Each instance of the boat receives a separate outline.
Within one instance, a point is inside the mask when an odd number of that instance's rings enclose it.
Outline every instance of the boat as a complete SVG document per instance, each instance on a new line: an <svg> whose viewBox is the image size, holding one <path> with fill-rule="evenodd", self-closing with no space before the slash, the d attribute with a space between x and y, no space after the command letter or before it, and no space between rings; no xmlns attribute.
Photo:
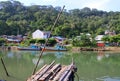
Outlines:
<svg viewBox="0 0 120 81"><path fill-rule="evenodd" d="M47 47L41 46L42 50L47 51L67 51L67 48L66 50L65 46L57 44L57 45L54 46L56 47Z"/></svg>
<svg viewBox="0 0 120 81"><path fill-rule="evenodd" d="M18 46L17 48L18 50L22 50L33 51L40 51L41 49L41 47L36 45L32 45L28 47L22 47Z"/></svg>

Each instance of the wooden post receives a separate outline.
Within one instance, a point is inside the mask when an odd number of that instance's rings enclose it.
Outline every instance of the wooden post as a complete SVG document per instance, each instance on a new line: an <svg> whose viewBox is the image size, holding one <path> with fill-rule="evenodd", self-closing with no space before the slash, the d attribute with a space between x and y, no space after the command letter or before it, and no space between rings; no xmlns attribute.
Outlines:
<svg viewBox="0 0 120 81"><path fill-rule="evenodd" d="M1 57L1 61L3 65L6 75L9 76L8 72L4 63L3 59Z"/></svg>

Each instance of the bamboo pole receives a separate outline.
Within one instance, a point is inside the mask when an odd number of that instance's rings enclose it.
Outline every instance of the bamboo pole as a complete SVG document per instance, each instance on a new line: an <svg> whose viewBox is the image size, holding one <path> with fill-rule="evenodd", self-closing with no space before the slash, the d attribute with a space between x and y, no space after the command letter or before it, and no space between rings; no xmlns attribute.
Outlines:
<svg viewBox="0 0 120 81"><path fill-rule="evenodd" d="M59 64L57 64L54 66L49 70L46 70L48 71L44 73L44 75L38 80L43 81L41 80L48 81L46 80L51 78L50 77L54 75L54 73L58 68L58 67L62 66Z"/></svg>
<svg viewBox="0 0 120 81"><path fill-rule="evenodd" d="M2 58L1 57L1 61L5 71L6 75L9 76L9 75L4 62Z"/></svg>
<svg viewBox="0 0 120 81"><path fill-rule="evenodd" d="M28 79L27 81L31 81L34 80L35 77L39 75L40 72L44 70L44 68L48 65L45 64L42 68L29 78Z"/></svg>
<svg viewBox="0 0 120 81"><path fill-rule="evenodd" d="M53 81L59 81L60 77L64 74L64 71L69 67L67 66L63 66L56 76L54 77Z"/></svg>
<svg viewBox="0 0 120 81"><path fill-rule="evenodd" d="M42 51L41 52L39 56L39 58L35 67L33 71L32 75L34 75L36 71L38 65L43 53L46 45L48 43L49 39L50 36L49 36L45 43L45 44ZM61 15L63 11L65 6L63 6L63 8L59 14L58 15L54 23L52 28L51 29L50 34L51 34L55 26Z"/></svg>
<svg viewBox="0 0 120 81"><path fill-rule="evenodd" d="M47 66L39 73L40 74L35 77L34 78L35 81L42 77L46 72L52 68L55 62L54 60L50 65Z"/></svg>

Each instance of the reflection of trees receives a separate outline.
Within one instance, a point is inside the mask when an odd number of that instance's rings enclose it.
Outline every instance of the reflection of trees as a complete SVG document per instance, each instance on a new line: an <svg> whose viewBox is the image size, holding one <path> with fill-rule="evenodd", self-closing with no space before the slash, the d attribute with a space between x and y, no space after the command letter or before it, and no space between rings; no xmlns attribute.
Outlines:
<svg viewBox="0 0 120 81"><path fill-rule="evenodd" d="M0 58L4 57L3 56L3 55L0 51Z"/></svg>
<svg viewBox="0 0 120 81"><path fill-rule="evenodd" d="M97 60L100 60L98 61L102 60L102 59L104 56L104 52L102 51L98 51Z"/></svg>
<svg viewBox="0 0 120 81"><path fill-rule="evenodd" d="M32 60L33 64L35 64L36 66L38 59L39 58L33 58ZM44 60L42 59L41 58L38 65L43 65L44 64Z"/></svg>
<svg viewBox="0 0 120 81"><path fill-rule="evenodd" d="M117 67L120 67L120 52L114 53L116 52L111 52L99 51L97 55L97 60L103 60L101 61L103 64L112 65L110 66L115 65L116 66L117 64Z"/></svg>

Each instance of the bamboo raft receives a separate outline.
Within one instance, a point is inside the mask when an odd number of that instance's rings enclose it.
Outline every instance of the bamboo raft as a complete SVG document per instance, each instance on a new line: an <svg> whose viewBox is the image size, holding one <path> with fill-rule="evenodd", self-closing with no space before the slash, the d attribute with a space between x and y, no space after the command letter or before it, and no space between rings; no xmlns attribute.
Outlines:
<svg viewBox="0 0 120 81"><path fill-rule="evenodd" d="M75 73L77 69L73 62L69 65L61 65L60 63L56 64L55 65L55 61L52 62L52 63L48 65L46 64L39 70L33 75L29 78L28 79L27 81L74 81L74 73Z"/></svg>

